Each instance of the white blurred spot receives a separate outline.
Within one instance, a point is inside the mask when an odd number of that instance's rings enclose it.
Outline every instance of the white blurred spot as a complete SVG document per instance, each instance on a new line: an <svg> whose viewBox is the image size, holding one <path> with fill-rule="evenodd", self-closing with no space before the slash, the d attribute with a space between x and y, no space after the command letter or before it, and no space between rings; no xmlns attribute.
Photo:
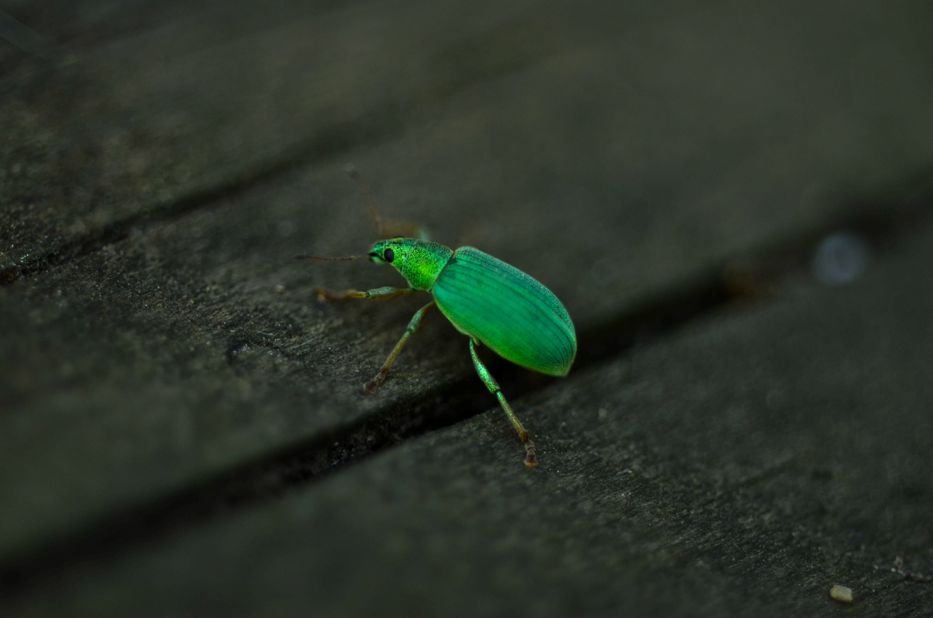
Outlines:
<svg viewBox="0 0 933 618"><path fill-rule="evenodd" d="M837 232L825 238L818 246L812 259L811 268L814 277L822 283L830 285L841 285L850 283L859 278L867 267L869 256L869 249L863 240L854 234L847 232Z"/></svg>

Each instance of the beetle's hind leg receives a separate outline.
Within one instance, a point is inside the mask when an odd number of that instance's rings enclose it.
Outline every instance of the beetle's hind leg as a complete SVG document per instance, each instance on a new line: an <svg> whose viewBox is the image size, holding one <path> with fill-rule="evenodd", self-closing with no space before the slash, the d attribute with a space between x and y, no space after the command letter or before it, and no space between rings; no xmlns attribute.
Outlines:
<svg viewBox="0 0 933 618"><path fill-rule="evenodd" d="M367 394L371 393L384 382L390 369L411 336L418 328L424 315L435 305L433 300L417 310L411 319L402 336L392 350L375 376L363 386L363 392Z"/></svg>
<svg viewBox="0 0 933 618"><path fill-rule="evenodd" d="M526 453L524 462L527 467L532 468L537 467L538 463L535 446L524 426L514 413L496 381L479 358L475 348L475 340L471 337L469 343L470 351L474 366L479 376L490 392L496 396L501 406L518 435L519 439L524 445Z"/></svg>

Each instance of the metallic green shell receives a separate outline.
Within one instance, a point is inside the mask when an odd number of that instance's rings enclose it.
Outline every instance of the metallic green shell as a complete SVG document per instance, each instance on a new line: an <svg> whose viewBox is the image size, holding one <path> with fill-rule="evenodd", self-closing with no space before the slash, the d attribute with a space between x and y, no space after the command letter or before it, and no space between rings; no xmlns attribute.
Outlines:
<svg viewBox="0 0 933 618"><path fill-rule="evenodd" d="M567 374L575 358L577 346L574 326L566 309L552 292L532 277L503 261L472 247L461 247L456 251L436 280L431 291L439 308L458 330L475 338L504 358L523 367L549 375L562 376Z"/></svg>

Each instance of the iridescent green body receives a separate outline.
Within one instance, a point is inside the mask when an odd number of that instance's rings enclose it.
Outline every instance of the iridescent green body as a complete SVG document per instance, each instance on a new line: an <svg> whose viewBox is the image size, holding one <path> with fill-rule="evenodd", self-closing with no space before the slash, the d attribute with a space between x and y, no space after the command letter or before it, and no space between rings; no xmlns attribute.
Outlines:
<svg viewBox="0 0 933 618"><path fill-rule="evenodd" d="M576 355L576 338L573 324L566 310L554 294L532 277L500 260L471 247L458 248L435 283L432 292L439 309L462 333L474 337L505 359L529 369L553 376L566 376Z"/></svg>
<svg viewBox="0 0 933 618"><path fill-rule="evenodd" d="M526 368L552 376L566 376L573 364L577 349L575 329L568 312L554 294L538 281L520 270L473 247L461 247L455 251L444 245L417 238L396 237L376 242L368 254L371 262L390 263L408 282L409 288L384 287L367 290L346 290L340 294L318 289L319 298L337 300L350 298L388 299L420 291L431 293L433 299L416 312L402 336L374 378L363 387L367 393L382 383L405 344L418 327L423 317L435 304L454 326L469 339L469 349L476 371L487 388L497 399L525 446L526 452L525 464L529 467L537 466L536 450L528 433L515 415L498 384L479 357L476 348L482 344L507 360Z"/></svg>
<svg viewBox="0 0 933 618"><path fill-rule="evenodd" d="M476 339L505 359L528 369L554 376L567 376L576 354L577 345L574 326L566 309L554 294L542 284L522 271L486 253L472 247L462 247L453 252L445 245L408 238L397 238L377 242L370 253L370 259L385 263L385 249L392 249L392 264L414 289L431 292L439 309L461 333Z"/></svg>

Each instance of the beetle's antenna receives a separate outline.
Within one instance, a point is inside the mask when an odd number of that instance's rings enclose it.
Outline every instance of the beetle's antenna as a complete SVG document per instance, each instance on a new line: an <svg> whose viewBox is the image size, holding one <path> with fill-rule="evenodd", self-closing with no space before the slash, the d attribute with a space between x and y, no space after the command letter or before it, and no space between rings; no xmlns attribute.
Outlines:
<svg viewBox="0 0 933 618"><path fill-rule="evenodd" d="M374 226L377 239L399 236L408 236L427 241L430 237L426 229L419 225L405 222L391 221L385 221L380 215L378 202L369 186L356 169L352 164L347 166L343 169L357 185L367 207L367 211Z"/></svg>
<svg viewBox="0 0 933 618"><path fill-rule="evenodd" d="M296 261L297 260L307 259L317 261L351 261L359 259L364 256L359 255L341 256L321 256L304 254L295 256Z"/></svg>
<svg viewBox="0 0 933 618"><path fill-rule="evenodd" d="M367 211L373 223L377 238L383 238L385 231L384 225L379 212L379 204L369 186L353 165L348 165L343 169L347 174L356 184L367 207Z"/></svg>

